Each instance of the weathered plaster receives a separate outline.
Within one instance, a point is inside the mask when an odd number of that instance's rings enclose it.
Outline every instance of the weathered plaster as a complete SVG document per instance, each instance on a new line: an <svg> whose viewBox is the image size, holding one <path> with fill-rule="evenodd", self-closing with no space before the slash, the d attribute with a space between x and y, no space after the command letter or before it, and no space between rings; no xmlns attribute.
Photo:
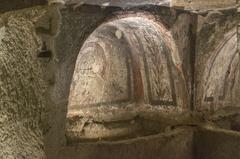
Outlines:
<svg viewBox="0 0 240 159"><path fill-rule="evenodd" d="M214 112L215 110L220 109L226 107L239 107L239 101L240 97L239 90L240 89L239 82L239 55L237 51L237 35L236 28L237 22L236 15L236 9L232 9L223 11L212 11L205 15L198 15L198 28L196 48L195 79L195 106L197 110L202 111L206 110Z"/></svg>

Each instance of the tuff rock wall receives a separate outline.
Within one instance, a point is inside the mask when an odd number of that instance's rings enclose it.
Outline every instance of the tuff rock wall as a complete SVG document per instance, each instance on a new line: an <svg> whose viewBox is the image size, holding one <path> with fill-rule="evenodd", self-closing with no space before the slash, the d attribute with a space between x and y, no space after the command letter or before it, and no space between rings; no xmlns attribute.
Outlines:
<svg viewBox="0 0 240 159"><path fill-rule="evenodd" d="M206 10L210 10L218 8L224 8L231 7L235 5L236 5L236 0L210 0L212 1L206 0L172 0L172 6L174 7L178 7L183 8L189 10L200 10L198 11Z"/></svg>
<svg viewBox="0 0 240 159"><path fill-rule="evenodd" d="M43 68L41 64L37 59L38 53L42 46L42 42L35 31L35 25L40 18L46 14L46 8L42 7L33 7L35 8L28 9L5 13L0 15L0 100L0 158L9 159L13 159L17 158L20 159L29 158L44 159L45 155L43 149L42 131L40 129L40 123L42 119L42 113L47 106L45 96L46 86L46 82L43 78Z"/></svg>

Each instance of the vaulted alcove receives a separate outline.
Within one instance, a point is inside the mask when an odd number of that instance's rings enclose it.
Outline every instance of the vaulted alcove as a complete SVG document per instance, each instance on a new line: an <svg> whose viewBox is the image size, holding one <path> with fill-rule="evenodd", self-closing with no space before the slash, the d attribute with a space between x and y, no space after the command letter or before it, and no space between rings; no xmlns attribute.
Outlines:
<svg viewBox="0 0 240 159"><path fill-rule="evenodd" d="M180 60L176 45L170 32L163 24L155 22L145 17L131 16L113 20L101 25L87 38L82 47L77 58L69 95L68 112L67 136L71 141L80 140L88 140L111 139L126 137L132 137L146 134L142 122L139 116L142 112L148 111L149 108L156 109L175 110L179 110L188 108L187 93L186 87L181 68L177 65ZM123 121L130 121L124 123Z"/></svg>
<svg viewBox="0 0 240 159"><path fill-rule="evenodd" d="M239 72L239 55L237 51L237 38L236 27L230 31L224 34L224 38L217 42L216 48L209 54L211 55L206 64L203 78L204 78L203 88L202 100L202 104L203 109L210 109L215 110L226 107L233 106L231 107L238 106L239 100Z"/></svg>

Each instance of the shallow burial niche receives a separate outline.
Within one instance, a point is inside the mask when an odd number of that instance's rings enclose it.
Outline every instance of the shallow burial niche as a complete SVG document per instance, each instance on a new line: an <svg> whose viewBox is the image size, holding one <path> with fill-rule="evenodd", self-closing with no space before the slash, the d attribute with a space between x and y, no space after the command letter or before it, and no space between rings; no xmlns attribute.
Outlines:
<svg viewBox="0 0 240 159"><path fill-rule="evenodd" d="M227 106L238 107L240 100L240 90L239 79L240 75L239 68L240 61L239 58L239 54L237 50L237 31L236 27L224 34L223 38L218 43L216 49L212 52L210 52L210 57L207 62L203 78L203 90L201 102L202 107L200 109L205 110L203 109L208 109L215 110L223 108Z"/></svg>
<svg viewBox="0 0 240 159"><path fill-rule="evenodd" d="M240 63L240 59L239 54L237 50L237 28L235 27L230 30L226 32L220 40L216 41L216 46L213 50L209 52L208 59L206 63L202 78L200 81L202 81L202 88L197 89L200 95L196 96L201 103L196 107L200 111L205 111L212 112L208 120L216 124L219 128L236 131L240 131L240 109L239 105L240 101L240 68L239 70Z"/></svg>
<svg viewBox="0 0 240 159"><path fill-rule="evenodd" d="M170 114L170 112L179 112L188 107L186 86L180 65L180 60L176 46L169 30L160 23L150 20L145 17L125 17L105 23L98 27L88 38L83 45L78 55L70 90L67 118L66 135L69 142L108 140L117 140L127 138L131 138L158 133L168 125L162 123L159 127L152 130L146 128L146 124L141 114L155 112Z"/></svg>

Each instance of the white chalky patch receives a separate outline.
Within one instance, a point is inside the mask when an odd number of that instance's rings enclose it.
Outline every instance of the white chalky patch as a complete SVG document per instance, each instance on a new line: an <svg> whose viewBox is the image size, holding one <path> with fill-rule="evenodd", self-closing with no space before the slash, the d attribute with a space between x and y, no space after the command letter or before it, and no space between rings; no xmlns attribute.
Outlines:
<svg viewBox="0 0 240 159"><path fill-rule="evenodd" d="M109 6L110 2L105 2L107 3L103 3L102 6L105 7Z"/></svg>
<svg viewBox="0 0 240 159"><path fill-rule="evenodd" d="M94 64L92 67L94 73L96 73L100 72L100 68L99 65Z"/></svg>
<svg viewBox="0 0 240 159"><path fill-rule="evenodd" d="M115 33L116 37L119 39L121 39L122 35L122 32L119 30L118 29Z"/></svg>

